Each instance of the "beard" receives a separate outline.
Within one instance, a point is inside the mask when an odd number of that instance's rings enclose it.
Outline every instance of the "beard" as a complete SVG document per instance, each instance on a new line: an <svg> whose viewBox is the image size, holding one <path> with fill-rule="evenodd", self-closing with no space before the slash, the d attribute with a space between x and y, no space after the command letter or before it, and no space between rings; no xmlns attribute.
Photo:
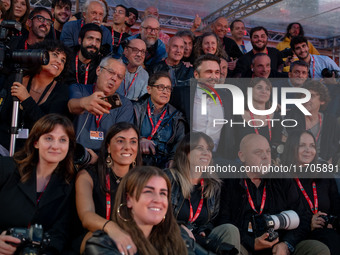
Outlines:
<svg viewBox="0 0 340 255"><path fill-rule="evenodd" d="M83 47L81 44L80 49L82 54L84 58L89 59L93 59L97 57L99 53L99 49L93 46L89 47ZM95 52L91 52L86 49L88 49L92 48L96 50Z"/></svg>
<svg viewBox="0 0 340 255"><path fill-rule="evenodd" d="M260 47L262 48L255 46L257 45L252 45L254 50L257 51L262 51L266 48L267 44L266 42L263 47Z"/></svg>

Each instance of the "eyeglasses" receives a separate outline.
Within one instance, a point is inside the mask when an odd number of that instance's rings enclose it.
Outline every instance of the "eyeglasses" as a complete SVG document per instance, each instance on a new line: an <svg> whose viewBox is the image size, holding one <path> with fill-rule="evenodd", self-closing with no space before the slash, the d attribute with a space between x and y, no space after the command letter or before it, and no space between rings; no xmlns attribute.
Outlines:
<svg viewBox="0 0 340 255"><path fill-rule="evenodd" d="M123 10L120 10L114 9L113 13L123 14L127 13Z"/></svg>
<svg viewBox="0 0 340 255"><path fill-rule="evenodd" d="M146 51L145 50L141 50L135 47L127 46L127 47L131 49L133 54L138 54L139 52L143 55L147 54L146 53Z"/></svg>
<svg viewBox="0 0 340 255"><path fill-rule="evenodd" d="M31 18L32 21L34 18L37 18L39 22L44 23L46 22L50 27L53 23L54 22L50 19L48 19L40 15L37 15Z"/></svg>
<svg viewBox="0 0 340 255"><path fill-rule="evenodd" d="M159 91L164 92L162 91L166 90L166 92L171 92L173 90L172 86L166 86L163 84L160 84L156 85L149 85L150 87L154 87Z"/></svg>
<svg viewBox="0 0 340 255"><path fill-rule="evenodd" d="M142 26L142 28L146 30L148 33L153 32L159 32L160 30L159 26L158 28L146 27Z"/></svg>
<svg viewBox="0 0 340 255"><path fill-rule="evenodd" d="M118 73L114 71L105 67L101 66L100 67L105 70L112 76L118 75L116 76L121 80L125 79L124 78L124 76L120 74L116 74Z"/></svg>

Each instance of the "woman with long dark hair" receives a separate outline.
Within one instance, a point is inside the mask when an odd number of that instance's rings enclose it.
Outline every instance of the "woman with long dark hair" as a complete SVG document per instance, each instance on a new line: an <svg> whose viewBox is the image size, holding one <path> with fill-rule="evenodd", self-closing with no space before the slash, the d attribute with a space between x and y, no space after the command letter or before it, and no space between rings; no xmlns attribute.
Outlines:
<svg viewBox="0 0 340 255"><path fill-rule="evenodd" d="M295 166L297 170L297 174L295 176L296 188L301 192L306 210L311 217L310 230L308 238L320 241L327 245L331 252L331 254L340 254L340 239L339 230L339 221L329 221L332 216L340 217L340 198L337 186L334 178L326 178L321 174L330 174L328 173L317 173L316 167L321 165L317 165L318 159L316 145L316 140L311 132L304 130L297 130L290 133L286 142L284 152L282 158L282 164L289 166ZM321 167L326 166L327 171L328 169L327 164ZM332 225L334 223L338 225Z"/></svg>
<svg viewBox="0 0 340 255"><path fill-rule="evenodd" d="M19 239L6 235L6 231L10 228L25 228L37 224L42 225L43 231L49 234L51 241L50 245L46 249L53 254L61 253L67 240L70 229L70 209L72 208L74 184L74 177L73 154L75 146L75 134L73 128L72 122L65 117L57 114L48 114L36 122L25 144L25 148L16 153L13 158L5 157L0 157L0 200L1 206L0 229L2 233L0 236L0 254L12 254L17 250L16 246L11 246L8 242L16 244L20 243Z"/></svg>
<svg viewBox="0 0 340 255"><path fill-rule="evenodd" d="M102 144L98 159L97 164L93 166L83 170L78 173L76 183L76 202L78 214L81 222L86 231L90 231L83 240L82 251L86 240L97 230L103 229L115 242L118 248L121 252L126 252L126 246L133 245L132 239L113 222L107 223L111 216L114 205L114 197L122 179L129 171L133 167L141 164L141 159L139 147L139 133L135 126L126 122L121 122L112 126L108 132Z"/></svg>
<svg viewBox="0 0 340 255"><path fill-rule="evenodd" d="M165 170L171 181L172 189L171 200L175 217L177 221L190 237L210 251L216 252L223 242L225 244L229 243L235 246L236 250L240 250L240 236L237 228L229 223L214 227L213 222L219 211L220 201L221 181L207 170L212 163L212 150L214 146L213 140L207 135L201 132L194 132L190 134L187 134L179 144L176 150L173 167ZM206 247L205 240L210 240L210 247Z"/></svg>
<svg viewBox="0 0 340 255"><path fill-rule="evenodd" d="M110 222L114 222L131 236L137 246L138 254L143 255L154 255L158 254L171 255L187 254L187 249L184 242L181 237L179 228L173 215L170 201L171 191L171 184L165 173L156 167L145 166L135 168L129 171L122 181L117 191L114 208ZM85 254L121 254L110 238L101 231L97 231L94 235L87 243ZM124 253L128 255L133 253ZM128 250L132 249L128 247Z"/></svg>

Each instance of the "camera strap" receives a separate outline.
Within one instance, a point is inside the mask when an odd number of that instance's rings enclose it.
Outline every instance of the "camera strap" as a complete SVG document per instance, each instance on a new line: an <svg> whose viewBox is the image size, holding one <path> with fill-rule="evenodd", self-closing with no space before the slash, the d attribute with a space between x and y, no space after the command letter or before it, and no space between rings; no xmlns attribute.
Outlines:
<svg viewBox="0 0 340 255"><path fill-rule="evenodd" d="M269 134L269 141L271 141L272 136L271 125L270 120L270 116L268 115L265 117L267 118L267 122ZM255 126L254 116L252 112L250 112L250 114L252 121L254 129L256 134L260 134L259 133L257 126Z"/></svg>
<svg viewBox="0 0 340 255"><path fill-rule="evenodd" d="M300 178L295 178L295 180L297 183L300 189L308 203L310 207L313 214L316 214L318 211L318 199L317 195L316 184L314 180L312 183L313 192L314 202L314 206L313 204L307 193L301 183L299 179Z"/></svg>
<svg viewBox="0 0 340 255"><path fill-rule="evenodd" d="M152 127L152 130L150 136L146 139L151 140L157 131L161 123L162 122L167 111L167 109L165 109L163 113L159 119L155 127L152 119L150 105L148 101L147 108L148 117Z"/></svg>
<svg viewBox="0 0 340 255"><path fill-rule="evenodd" d="M315 60L314 56L312 56L313 68L312 78L316 77L315 76Z"/></svg>
<svg viewBox="0 0 340 255"><path fill-rule="evenodd" d="M263 211L265 203L266 197L266 183L264 186L262 198L260 209L260 211L258 212L255 207L254 203L251 197L248 186L245 178L244 181L244 182L246 189L248 200L251 207L258 215L261 215Z"/></svg>
<svg viewBox="0 0 340 255"><path fill-rule="evenodd" d="M203 206L204 198L204 182L203 177L200 182L201 184L201 190L202 188L201 194L201 198L195 214L194 216L193 211L193 210L191 202L189 197L190 213L189 220L187 220L191 223L193 223L199 216L201 212Z"/></svg>

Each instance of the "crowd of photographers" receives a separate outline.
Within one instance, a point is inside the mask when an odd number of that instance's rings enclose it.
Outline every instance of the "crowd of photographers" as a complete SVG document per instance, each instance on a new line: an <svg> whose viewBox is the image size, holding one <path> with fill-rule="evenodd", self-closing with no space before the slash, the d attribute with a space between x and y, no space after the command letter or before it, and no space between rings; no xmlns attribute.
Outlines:
<svg viewBox="0 0 340 255"><path fill-rule="evenodd" d="M219 17L211 24L209 32L198 32L202 20L196 15L191 30L180 30L170 37L161 29L157 7L146 7L141 18L137 9L119 4L114 8L112 21L108 21L108 7L105 0L86 0L82 12L72 15L71 0L53 0L51 8L37 7L31 10L29 0L1 0L0 5L1 17L0 52L0 201L4 206L0 213L0 254L285 254L340 254L340 195L336 178L339 166L340 112L339 66L330 58L320 54L306 38L301 23L289 23L284 39L276 48L268 47L268 30L261 26L251 28L247 41L244 21L235 19L229 26L227 18ZM274 166L295 170L284 176L264 172ZM236 169L236 173L219 175L210 170L218 165ZM157 169L137 166L155 166L165 170L160 174ZM214 85L225 83L233 86L222 88ZM293 120L297 125L283 124ZM243 173L241 169L257 169ZM281 93L285 88L290 93Z"/></svg>

